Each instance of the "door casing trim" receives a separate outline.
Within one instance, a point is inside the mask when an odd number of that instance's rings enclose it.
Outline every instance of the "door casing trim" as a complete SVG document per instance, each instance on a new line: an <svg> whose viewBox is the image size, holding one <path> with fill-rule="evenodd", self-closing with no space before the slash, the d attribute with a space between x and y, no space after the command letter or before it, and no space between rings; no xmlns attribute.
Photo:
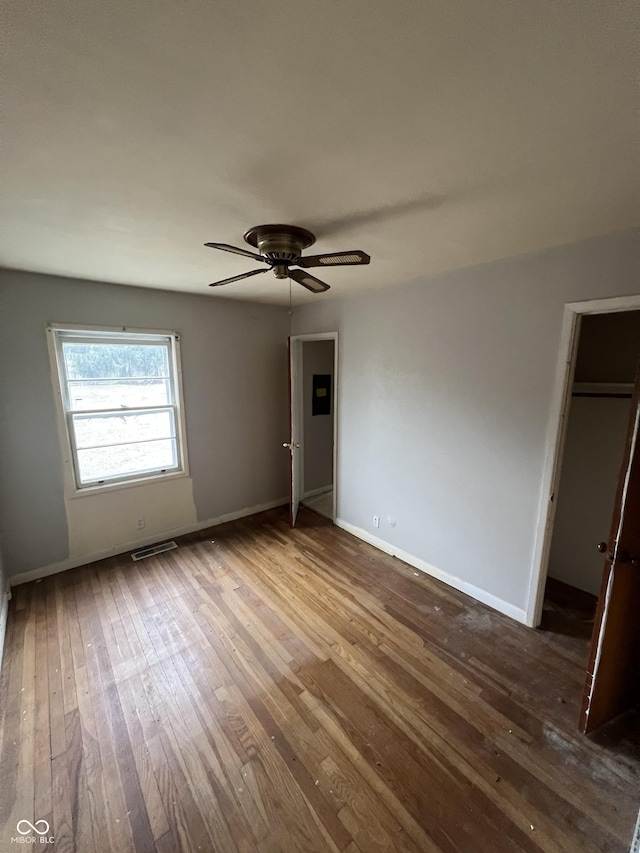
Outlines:
<svg viewBox="0 0 640 853"><path fill-rule="evenodd" d="M551 542L554 526L556 503L552 498L558 490L561 471L574 372L582 317L586 315L616 313L640 309L640 294L628 296L575 302L565 304L551 408L549 419L537 518L526 610L526 625L537 627L541 621Z"/></svg>

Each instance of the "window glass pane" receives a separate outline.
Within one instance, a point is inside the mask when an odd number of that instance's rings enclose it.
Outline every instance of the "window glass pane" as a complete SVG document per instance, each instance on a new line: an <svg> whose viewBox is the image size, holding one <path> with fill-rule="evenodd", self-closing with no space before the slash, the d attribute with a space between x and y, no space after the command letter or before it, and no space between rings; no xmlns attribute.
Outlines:
<svg viewBox="0 0 640 853"><path fill-rule="evenodd" d="M100 446L148 441L163 438L175 438L175 424L172 410L165 411L134 414L117 413L91 416L81 415L73 416L76 444L78 449ZM104 474L111 475L108 469Z"/></svg>
<svg viewBox="0 0 640 853"><path fill-rule="evenodd" d="M163 470L177 469L176 439L154 441L142 444L130 444L81 450L77 452L80 482L83 483Z"/></svg>
<svg viewBox="0 0 640 853"><path fill-rule="evenodd" d="M62 348L68 380L97 379L117 379L167 377L169 373L168 348L165 344L93 343L78 343L63 340Z"/></svg>
<svg viewBox="0 0 640 853"><path fill-rule="evenodd" d="M171 385L169 379L159 378L158 379L102 380L74 380L68 382L70 407L73 410L91 410L115 408L133 408L147 406L160 406L173 402L171 398Z"/></svg>

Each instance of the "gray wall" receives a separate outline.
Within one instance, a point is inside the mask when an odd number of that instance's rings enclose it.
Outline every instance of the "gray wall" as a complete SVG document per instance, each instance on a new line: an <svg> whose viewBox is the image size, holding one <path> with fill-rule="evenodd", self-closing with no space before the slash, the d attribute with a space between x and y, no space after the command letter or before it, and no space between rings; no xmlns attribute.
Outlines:
<svg viewBox="0 0 640 853"><path fill-rule="evenodd" d="M304 474L302 494L325 487L331 487L333 478L333 421L334 413L333 398L334 340L303 342L303 470ZM313 383L313 374L330 374L332 378L332 400L331 413L327 415L312 415Z"/></svg>
<svg viewBox="0 0 640 853"><path fill-rule="evenodd" d="M0 504L1 535L7 576L59 562L69 558L68 508L63 495L62 463L45 329L48 322L138 327L144 329L170 329L180 331L187 437L195 518L201 521L279 498L287 494L287 458L277 451L287 430L286 349L288 313L280 308L218 299L2 270L0 274ZM170 520L171 506L163 508L165 525Z"/></svg>
<svg viewBox="0 0 640 853"><path fill-rule="evenodd" d="M295 333L339 331L338 517L519 609L526 609L547 436L565 302L638 293L639 270L636 232L627 232L420 280L360 298L316 301L294 311ZM372 515L381 515L381 530L373 530Z"/></svg>

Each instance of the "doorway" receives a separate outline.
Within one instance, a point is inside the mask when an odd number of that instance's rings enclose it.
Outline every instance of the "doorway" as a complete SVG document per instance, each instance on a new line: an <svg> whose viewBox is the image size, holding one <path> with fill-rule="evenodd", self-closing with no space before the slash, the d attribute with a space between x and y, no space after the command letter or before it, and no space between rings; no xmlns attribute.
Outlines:
<svg viewBox="0 0 640 853"><path fill-rule="evenodd" d="M596 547L608 535L626 439L637 360L640 354L640 310L605 314L592 314L583 318L579 330L574 373L567 413L567 423L562 462L555 498L556 507L550 545L541 627L559 633L590 638L604 569L604 559Z"/></svg>
<svg viewBox="0 0 640 853"><path fill-rule="evenodd" d="M589 733L634 707L640 695L637 662L640 657L640 632L635 607L640 594L640 471L640 309L640 298L608 301L617 305L612 311L574 311L573 318L565 316L566 361L557 436L550 479L551 491L542 537L541 563L533 625L567 634L567 624L592 623L583 638L588 657L579 724L582 733ZM549 623L548 615L563 605L565 620Z"/></svg>
<svg viewBox="0 0 640 853"><path fill-rule="evenodd" d="M583 321L593 317L604 317L621 313L640 312L640 295L566 304L565 308L547 445L546 457L541 486L537 529L532 561L532 568L525 623L536 628L541 622L557 508L559 502L560 486L570 411L574 390L574 379ZM599 533L592 531L593 549L597 548ZM609 504L609 522L613 505ZM608 531L606 522L604 536Z"/></svg>
<svg viewBox="0 0 640 853"><path fill-rule="evenodd" d="M332 520L334 516L334 451L335 340L324 340L302 341L302 459L301 504Z"/></svg>
<svg viewBox="0 0 640 853"><path fill-rule="evenodd" d="M290 340L290 405L291 439L287 445L291 454L291 522L294 527L299 503L334 522L336 517L337 497L337 447L338 337L336 332L292 336Z"/></svg>

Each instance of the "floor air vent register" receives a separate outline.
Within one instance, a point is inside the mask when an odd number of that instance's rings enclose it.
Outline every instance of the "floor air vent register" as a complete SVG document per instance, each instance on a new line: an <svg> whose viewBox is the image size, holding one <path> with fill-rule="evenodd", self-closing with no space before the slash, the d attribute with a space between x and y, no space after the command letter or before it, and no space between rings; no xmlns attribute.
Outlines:
<svg viewBox="0 0 640 853"><path fill-rule="evenodd" d="M137 561L168 551L175 549L179 547L176 542L172 540L154 545L131 553L132 560Z"/></svg>

